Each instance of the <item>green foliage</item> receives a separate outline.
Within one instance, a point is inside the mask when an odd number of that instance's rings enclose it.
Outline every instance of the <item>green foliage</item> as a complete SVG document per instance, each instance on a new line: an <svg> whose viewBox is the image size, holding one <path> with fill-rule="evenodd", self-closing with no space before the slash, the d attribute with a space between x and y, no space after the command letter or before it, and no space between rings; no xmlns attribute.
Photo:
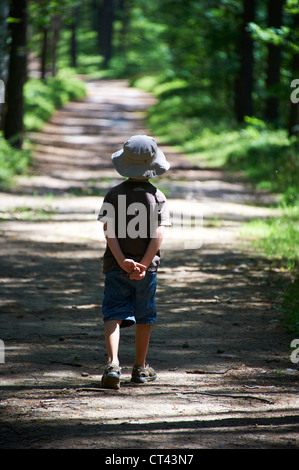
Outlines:
<svg viewBox="0 0 299 470"><path fill-rule="evenodd" d="M272 192L280 193L284 202L288 204L295 204L298 202L299 188L299 162L298 141L288 138L286 132L282 130L270 130L268 129L260 130L250 125L240 133L240 145L228 154L227 158L226 167L232 170L243 170L248 177L253 181L258 188L266 189Z"/></svg>
<svg viewBox="0 0 299 470"><path fill-rule="evenodd" d="M170 59L170 52L168 44L162 40L163 34L168 26L160 21L155 21L157 1L150 2L136 1L131 3L132 5L129 14L129 23L126 34L125 40L121 34L122 26L122 20L115 21L115 34L114 47L117 52L111 61L110 66L111 71L118 77L132 77L153 72L165 70L168 66Z"/></svg>
<svg viewBox="0 0 299 470"><path fill-rule="evenodd" d="M262 120L255 117L245 117L245 125L237 125L233 115L233 110L225 107L225 103L210 95L209 91L204 88L191 88L186 81L179 79L165 82L165 76L145 80L141 79L135 81L135 86L145 87L147 91L152 91L157 98L157 104L151 107L148 114L148 125L152 132L160 137L163 141L177 146L182 151L187 154L195 166L222 167L229 171L243 171L256 187L280 194L283 202L289 204L297 204L299 191L299 143L295 138L289 139L286 131L282 129L273 129Z"/></svg>
<svg viewBox="0 0 299 470"><path fill-rule="evenodd" d="M40 0L38 1L33 1L29 2L28 9L30 23L34 25L39 28L49 27L52 19L54 15L60 15L67 14L69 17L70 8L80 5L83 1L73 0Z"/></svg>
<svg viewBox="0 0 299 470"><path fill-rule="evenodd" d="M41 129L44 124L51 116L55 110L71 100L82 98L86 92L85 83L78 79L68 70L63 70L58 73L56 77L51 77L45 82L38 79L30 79L25 85L24 93L25 101L25 110L24 123L26 131L36 131Z"/></svg>
<svg viewBox="0 0 299 470"><path fill-rule="evenodd" d="M9 145L8 141L3 138L2 134L0 134L0 187L7 187L11 182L14 176L19 174L23 174L26 170L31 160L30 154L29 150L18 150L14 148Z"/></svg>
<svg viewBox="0 0 299 470"><path fill-rule="evenodd" d="M204 86L200 87L191 87L188 81L180 78L169 79L163 75L159 77L152 77L151 81L148 76L147 81L139 80L134 81L135 86L144 88L144 83L146 91L152 91L157 98L157 104L150 108L148 118L148 123L153 132L172 143L179 145L184 145L191 140L197 138L203 129L212 128L215 132L224 128L223 125L227 118L223 119L223 104L218 100L213 99Z"/></svg>
<svg viewBox="0 0 299 470"><path fill-rule="evenodd" d="M102 67L103 65L103 58L100 54L98 48L96 31L86 29L85 22L83 25L77 29L77 67L73 72L90 76L92 78L101 78L105 76L105 73ZM69 29L61 30L61 37L59 45L57 63L59 70L69 69L71 62L70 52L71 32Z"/></svg>
<svg viewBox="0 0 299 470"><path fill-rule="evenodd" d="M282 210L281 216L273 218L269 218L265 220L261 219L257 219L247 223L243 227L241 231L242 235L249 236L252 240L253 245L265 255L271 259L282 261L287 269L291 270L295 269L298 264L299 258L299 205L292 207L287 207Z"/></svg>
<svg viewBox="0 0 299 470"><path fill-rule="evenodd" d="M264 220L260 219L251 221L243 226L241 232L243 236L250 237L251 241L257 252L266 256L279 266L283 273L289 271L288 279L283 282L283 286L282 298L280 301L280 308L285 314L285 324L287 329L293 333L299 333L299 299L298 295L299 287L299 278L298 274L299 258L299 205L292 207L288 207L283 210L281 216Z"/></svg>

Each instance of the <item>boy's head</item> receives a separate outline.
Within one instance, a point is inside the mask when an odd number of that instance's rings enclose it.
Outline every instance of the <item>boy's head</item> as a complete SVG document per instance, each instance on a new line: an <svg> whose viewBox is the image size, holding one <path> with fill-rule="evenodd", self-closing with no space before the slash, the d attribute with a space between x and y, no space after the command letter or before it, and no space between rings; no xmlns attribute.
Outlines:
<svg viewBox="0 0 299 470"><path fill-rule="evenodd" d="M112 154L112 161L115 168L121 176L138 179L146 179L155 177L161 175L169 169L170 165L167 161L163 152L158 146L154 138L144 135L134 135L125 142L122 149Z"/></svg>

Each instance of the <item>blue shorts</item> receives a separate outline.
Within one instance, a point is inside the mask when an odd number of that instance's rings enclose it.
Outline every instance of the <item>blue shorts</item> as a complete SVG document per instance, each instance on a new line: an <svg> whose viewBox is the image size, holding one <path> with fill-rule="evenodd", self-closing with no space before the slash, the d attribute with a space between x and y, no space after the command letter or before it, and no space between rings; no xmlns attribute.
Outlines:
<svg viewBox="0 0 299 470"><path fill-rule="evenodd" d="M156 292L156 272L147 272L145 277L141 280L130 280L125 271L120 268L116 268L107 272L105 276L104 298L102 305L102 311L105 323L110 320L122 319L121 328L127 327L135 324L154 324L157 320L157 316L155 296Z"/></svg>

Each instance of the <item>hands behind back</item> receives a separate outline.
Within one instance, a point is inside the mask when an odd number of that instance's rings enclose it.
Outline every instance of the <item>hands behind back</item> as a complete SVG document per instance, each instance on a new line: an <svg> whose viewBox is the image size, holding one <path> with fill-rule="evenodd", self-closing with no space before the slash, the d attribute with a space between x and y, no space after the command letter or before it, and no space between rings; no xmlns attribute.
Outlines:
<svg viewBox="0 0 299 470"><path fill-rule="evenodd" d="M128 276L133 280L140 280L144 278L146 274L146 270L147 268L146 266L135 261L131 259L126 259L121 263L121 268L126 271Z"/></svg>

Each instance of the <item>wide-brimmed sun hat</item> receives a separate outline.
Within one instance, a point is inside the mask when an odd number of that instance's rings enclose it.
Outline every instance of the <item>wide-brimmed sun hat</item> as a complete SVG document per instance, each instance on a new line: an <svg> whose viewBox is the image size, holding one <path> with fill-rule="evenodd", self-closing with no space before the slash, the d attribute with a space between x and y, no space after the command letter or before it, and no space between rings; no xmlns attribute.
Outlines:
<svg viewBox="0 0 299 470"><path fill-rule="evenodd" d="M122 149L112 154L112 161L115 168L121 176L133 178L152 178L161 175L169 169L170 165L163 152L158 146L154 138L146 135L134 135L125 142Z"/></svg>

